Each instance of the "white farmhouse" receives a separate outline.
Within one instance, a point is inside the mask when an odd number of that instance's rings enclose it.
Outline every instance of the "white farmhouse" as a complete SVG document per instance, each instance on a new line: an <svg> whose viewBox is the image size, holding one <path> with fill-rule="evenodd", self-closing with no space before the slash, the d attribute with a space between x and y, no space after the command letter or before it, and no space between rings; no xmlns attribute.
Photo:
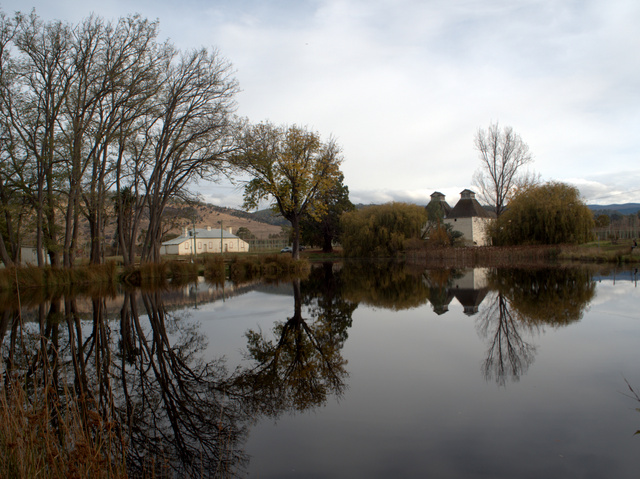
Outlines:
<svg viewBox="0 0 640 479"><path fill-rule="evenodd" d="M185 255L209 253L228 253L249 252L249 244L237 236L232 233L232 228L224 229L212 229L210 226L205 228L183 228L183 235L173 239L162 243L160 250L160 255Z"/></svg>
<svg viewBox="0 0 640 479"><path fill-rule="evenodd" d="M489 245L489 241L486 234L486 229L489 223L496 217L495 214L483 208L475 198L475 193L468 189L461 191L461 198L453 208L447 215L444 221L452 226L453 229L462 233L464 242L470 245L481 246Z"/></svg>

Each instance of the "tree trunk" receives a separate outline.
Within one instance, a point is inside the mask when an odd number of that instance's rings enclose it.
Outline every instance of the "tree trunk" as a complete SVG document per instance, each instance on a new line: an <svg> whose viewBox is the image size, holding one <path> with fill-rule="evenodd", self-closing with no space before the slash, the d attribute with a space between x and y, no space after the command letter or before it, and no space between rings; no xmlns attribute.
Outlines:
<svg viewBox="0 0 640 479"><path fill-rule="evenodd" d="M299 253L300 237L299 215L293 214L291 217L290 221L292 225L293 233L292 252L292 256L294 260L298 260L300 255Z"/></svg>

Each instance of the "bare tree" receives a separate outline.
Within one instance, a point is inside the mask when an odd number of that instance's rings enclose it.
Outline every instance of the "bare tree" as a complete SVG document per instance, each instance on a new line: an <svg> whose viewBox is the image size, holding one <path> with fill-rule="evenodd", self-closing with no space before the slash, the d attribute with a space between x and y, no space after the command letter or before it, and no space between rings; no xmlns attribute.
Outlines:
<svg viewBox="0 0 640 479"><path fill-rule="evenodd" d="M15 71L11 85L6 88L2 99L4 112L19 146L19 151L14 151L15 155L21 158L21 166L15 173L25 194L29 196L36 213L36 242L39 266L43 264L42 249L43 245L49 254L52 266L60 265L60 255L62 251L57 213L60 206L60 194L64 181L61 177L61 164L59 148L60 125L63 120L63 110L74 76L71 58L72 44L71 28L67 23L57 22L44 23L33 13L29 18L19 18L18 29L14 41L19 57L15 63Z"/></svg>
<svg viewBox="0 0 640 479"><path fill-rule="evenodd" d="M162 231L162 214L170 199L188 195L186 188L192 182L203 178L216 179L223 170L225 157L232 150L231 115L235 108L234 96L238 89L230 64L215 51L209 52L203 49L178 55L174 52L172 60L166 67L160 91L156 97L154 112L147 115L138 128L135 137L126 143L127 157L123 165L130 173L132 198L144 200L145 210L149 216L149 224L143 245L142 256L143 261L158 261ZM134 229L138 227L140 221L136 218L132 225ZM136 208L136 214L140 214L143 208ZM135 239L136 233L132 231L130 237Z"/></svg>
<svg viewBox="0 0 640 479"><path fill-rule="evenodd" d="M516 188L522 183L527 184L537 181L535 174L522 171L523 167L534 160L528 146L509 125L501 129L498 122L490 124L487 130L480 128L477 132L475 138L475 146L478 151L481 162L480 169L474 174L473 183L478 189L480 199L494 207L497 217L502 213Z"/></svg>
<svg viewBox="0 0 640 479"><path fill-rule="evenodd" d="M159 261L163 211L170 200L191 195L187 187L200 178L216 179L223 170L226 156L232 147L231 118L235 105L233 98L238 89L230 64L214 51L201 50L183 53L170 44L156 42L158 24L135 15L110 24L93 15L77 25L58 22L44 22L34 13L9 19L0 11L0 211L0 231L7 233L0 239L0 259L7 264L14 262L21 235L13 226L14 218L33 217L39 266L44 264L43 249L49 254L53 266L73 267L79 244L82 214L89 223L91 263L99 263L109 211L107 200L113 194L119 241L127 265L133 261L140 225L145 214L149 221L142 252L143 260Z"/></svg>
<svg viewBox="0 0 640 479"><path fill-rule="evenodd" d="M89 224L91 240L90 255L91 263L98 264L101 260L101 247L108 216L106 205L107 193L116 181L117 164L122 135L126 136L138 120L153 108L153 96L157 93L164 49L156 47L157 24L136 16L121 19L114 25L104 25L100 48L100 59L96 81L91 86L95 91L96 103L88 130L83 136L84 151L86 156L87 170L82 188L85 214Z"/></svg>

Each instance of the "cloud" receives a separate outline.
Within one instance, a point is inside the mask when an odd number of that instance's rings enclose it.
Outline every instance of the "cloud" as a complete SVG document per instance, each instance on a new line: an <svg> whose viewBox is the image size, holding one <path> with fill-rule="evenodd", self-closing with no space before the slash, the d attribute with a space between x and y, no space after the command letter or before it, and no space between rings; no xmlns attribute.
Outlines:
<svg viewBox="0 0 640 479"><path fill-rule="evenodd" d="M434 190L449 191L456 202L459 191L469 186L479 163L472 143L475 131L493 121L512 126L530 146L535 158L534 169L546 179L571 179L586 198L640 200L640 192L624 172L635 171L640 149L640 63L635 58L640 46L640 31L636 25L640 10L638 0L597 0L548 2L496 0L461 2L438 0L341 0L204 2L193 0L180 2L133 0L126 2L33 1L40 15L77 21L92 12L112 18L135 12L159 20L162 38L169 37L182 49L215 45L234 65L242 91L238 96L238 113L256 122L268 119L276 123L299 124L318 130L325 139L333 135L344 149L345 184L366 203L427 198ZM4 1L4 11L27 10L23 1ZM227 194L214 196L218 202L232 198Z"/></svg>

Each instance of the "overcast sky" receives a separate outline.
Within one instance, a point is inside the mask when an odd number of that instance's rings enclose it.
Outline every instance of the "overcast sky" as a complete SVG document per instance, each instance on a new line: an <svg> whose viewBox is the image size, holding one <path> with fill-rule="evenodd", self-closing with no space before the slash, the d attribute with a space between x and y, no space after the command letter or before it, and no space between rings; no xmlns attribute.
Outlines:
<svg viewBox="0 0 640 479"><path fill-rule="evenodd" d="M238 114L256 122L268 120L277 124L299 124L319 132L326 139L333 135L342 147L345 160L342 167L353 203L381 203L394 200L426 204L432 191L441 191L453 206L461 190L472 187L472 175L480 165L474 143L475 132L493 122L512 126L529 146L535 158L532 168L544 178L577 185L588 204L640 202L640 0L206 0L100 0L0 0L4 13L29 12L33 6L44 20L59 19L76 23L93 12L109 20L135 13L160 22L161 40L168 38L182 50L214 46L233 64L242 92L237 96ZM232 187L201 184L196 189L215 205L240 206L242 192Z"/></svg>

